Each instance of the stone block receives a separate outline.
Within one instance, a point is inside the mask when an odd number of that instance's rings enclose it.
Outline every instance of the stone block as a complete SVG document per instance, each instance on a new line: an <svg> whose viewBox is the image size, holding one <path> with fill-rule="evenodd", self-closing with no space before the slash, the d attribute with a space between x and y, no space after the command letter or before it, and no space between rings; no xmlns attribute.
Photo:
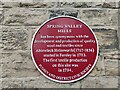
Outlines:
<svg viewBox="0 0 120 90"><path fill-rule="evenodd" d="M36 68L34 64L30 55L30 52L17 52L13 53L3 53L2 56L1 60L2 62L2 78L14 78L12 77L16 78L33 77L40 76L41 74Z"/></svg>
<svg viewBox="0 0 120 90"><path fill-rule="evenodd" d="M25 3L29 2L33 2L33 0L0 0L2 3L9 2L27 2Z"/></svg>
<svg viewBox="0 0 120 90"><path fill-rule="evenodd" d="M0 90L2 90L2 79L0 79Z"/></svg>
<svg viewBox="0 0 120 90"><path fill-rule="evenodd" d="M39 76L41 77L38 77L34 78L36 77L32 78L24 79L24 82L23 87L26 88L80 88L80 82L79 81L74 83L62 84L57 83L52 81L48 79L43 76Z"/></svg>
<svg viewBox="0 0 120 90"><path fill-rule="evenodd" d="M32 25L36 26L41 24L42 23L46 20L48 19L48 17L47 10L43 9L35 8L12 8L8 9L4 9L4 19L3 24L6 25L28 25L26 26L31 25Z"/></svg>
<svg viewBox="0 0 120 90"><path fill-rule="evenodd" d="M0 78L2 78L2 63L0 61Z"/></svg>
<svg viewBox="0 0 120 90"><path fill-rule="evenodd" d="M49 18L51 18L63 15L68 16L77 17L78 15L78 10L70 10L61 9L57 10L49 10Z"/></svg>
<svg viewBox="0 0 120 90"><path fill-rule="evenodd" d="M81 85L82 83L82 88L118 88L118 78L116 77L105 77L101 76L103 77L88 77L82 80Z"/></svg>
<svg viewBox="0 0 120 90"><path fill-rule="evenodd" d="M41 26L27 26L26 29L29 30L29 34L28 45L28 50L31 50L31 47L32 39L35 33L40 27Z"/></svg>
<svg viewBox="0 0 120 90"><path fill-rule="evenodd" d="M95 33L96 36L98 40L99 48L102 49L118 49L119 47L117 35L117 30L112 29L108 28L110 29L107 29L103 27L104 28L92 28Z"/></svg>
<svg viewBox="0 0 120 90"><path fill-rule="evenodd" d="M4 14L3 8L0 8L0 24L3 22Z"/></svg>
<svg viewBox="0 0 120 90"><path fill-rule="evenodd" d="M120 0L118 3L118 7L120 8Z"/></svg>
<svg viewBox="0 0 120 90"><path fill-rule="evenodd" d="M72 2L64 2L66 1L62 2L59 2L57 6L60 7L65 8L66 7L79 8L112 8L113 9L118 8L117 2L114 1L110 2L111 1L107 2L109 1L103 2L101 0L99 1L88 1L82 0L84 1Z"/></svg>
<svg viewBox="0 0 120 90"><path fill-rule="evenodd" d="M58 2L58 5L56 6L64 8L63 7L65 8L67 7L80 8L87 8L92 6L92 2Z"/></svg>
<svg viewBox="0 0 120 90"><path fill-rule="evenodd" d="M109 8L114 9L118 8L118 2L114 1L108 2L109 1L104 1L102 2L94 2L92 3L92 7L99 8L108 8L111 9Z"/></svg>
<svg viewBox="0 0 120 90"><path fill-rule="evenodd" d="M0 51L2 48L2 26L0 24Z"/></svg>
<svg viewBox="0 0 120 90"><path fill-rule="evenodd" d="M28 32L25 28L24 26L16 26L18 27L14 26L2 26L2 45L3 43L2 48L4 50L23 50L27 49L28 37Z"/></svg>
<svg viewBox="0 0 120 90"><path fill-rule="evenodd" d="M119 50L116 50L112 51L114 50L110 50L107 52L103 52L104 59L115 60L120 60L120 55Z"/></svg>
<svg viewBox="0 0 120 90"><path fill-rule="evenodd" d="M4 8L8 8L19 7L32 8L52 8L56 6L56 2L42 2L38 1L30 2L30 0L27 2L23 2L20 0L22 2L13 2L15 1L8 2L10 1L6 2L1 2L1 7ZM26 1L27 0L25 0L25 1Z"/></svg>
<svg viewBox="0 0 120 90"><path fill-rule="evenodd" d="M20 3L20 7L35 8L52 8L57 6L57 2L43 2L35 1L37 2L33 2L29 3L30 2L26 3L22 2Z"/></svg>
<svg viewBox="0 0 120 90"><path fill-rule="evenodd" d="M23 88L23 80L22 79L12 78L5 78L7 79L2 79L2 85L1 83L3 89L4 88L9 88L7 89L14 88Z"/></svg>
<svg viewBox="0 0 120 90"><path fill-rule="evenodd" d="M105 59L105 72L106 76L118 76L118 60L111 60L107 59L106 61Z"/></svg>
<svg viewBox="0 0 120 90"><path fill-rule="evenodd" d="M118 72L119 68L119 64L120 56L119 51L111 51L103 53L104 58L105 70L106 76L118 76L119 70Z"/></svg>
<svg viewBox="0 0 120 90"><path fill-rule="evenodd" d="M117 2L115 1L106 0L104 3L103 1L102 8L112 8L113 9L118 8Z"/></svg>
<svg viewBox="0 0 120 90"><path fill-rule="evenodd" d="M109 9L93 8L89 8L87 9L81 9L82 11L82 13L77 17L82 19L80 20L82 20L88 24L88 25L95 26L115 26L113 25L118 26L118 11L116 8L115 10Z"/></svg>
<svg viewBox="0 0 120 90"><path fill-rule="evenodd" d="M105 71L104 60L103 55L100 55L98 58L98 60L95 66L91 72L90 72L89 76L95 76L93 77L98 76L104 76L105 75Z"/></svg>
<svg viewBox="0 0 120 90"><path fill-rule="evenodd" d="M20 3L16 2L2 2L1 8L2 6L2 8L6 8L19 7L20 5Z"/></svg>

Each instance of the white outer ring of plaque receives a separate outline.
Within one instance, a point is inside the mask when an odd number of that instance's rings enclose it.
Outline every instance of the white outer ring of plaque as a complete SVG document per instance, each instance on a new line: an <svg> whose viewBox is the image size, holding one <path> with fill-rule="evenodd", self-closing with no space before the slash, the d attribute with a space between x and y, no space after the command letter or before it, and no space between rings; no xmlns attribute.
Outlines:
<svg viewBox="0 0 120 90"><path fill-rule="evenodd" d="M44 23L43 22L34 34L32 38L31 47L31 53L32 59L36 67L39 71L41 73L47 78L53 81L60 83L69 83L77 81L83 79L85 77L92 71L95 66L97 62L99 49L98 42L98 41L92 29L83 21L77 18L69 16L66 16L62 15L64 16L59 16L46 20ZM65 18L63 17L71 18L77 20L81 22L88 27L94 36L97 44L97 53L96 58L94 63L88 72L81 77L74 80L66 81L61 81L53 79L43 73L38 67L35 61L33 56L32 47L34 40L35 36L39 30L40 30L42 26L46 24L48 22L55 19L60 18Z"/></svg>

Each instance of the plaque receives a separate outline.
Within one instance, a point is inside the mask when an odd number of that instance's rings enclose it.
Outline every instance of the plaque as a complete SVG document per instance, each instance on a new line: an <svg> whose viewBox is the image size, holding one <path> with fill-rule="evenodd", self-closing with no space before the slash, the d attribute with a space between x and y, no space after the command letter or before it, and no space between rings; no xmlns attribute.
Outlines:
<svg viewBox="0 0 120 90"><path fill-rule="evenodd" d="M38 70L46 77L56 82L64 83L68 83L76 81L81 79L88 75L94 67L97 61L98 53L98 43L95 35L91 28L84 22L76 18L68 16L62 16L60 17L56 17L48 20L41 25L34 35L32 40L31 47L31 52L33 60L34 63Z"/></svg>

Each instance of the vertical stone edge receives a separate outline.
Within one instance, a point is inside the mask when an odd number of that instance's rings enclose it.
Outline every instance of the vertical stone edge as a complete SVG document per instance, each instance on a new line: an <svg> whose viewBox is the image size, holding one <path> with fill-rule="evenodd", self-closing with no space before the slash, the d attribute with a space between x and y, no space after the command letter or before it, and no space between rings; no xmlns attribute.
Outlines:
<svg viewBox="0 0 120 90"><path fill-rule="evenodd" d="M119 57L120 57L120 9L118 9L118 33L117 31L119 45L118 56ZM118 60L118 89L120 89L120 60ZM120 1L119 2L120 4ZM120 58L119 58L119 59L120 59Z"/></svg>
<svg viewBox="0 0 120 90"><path fill-rule="evenodd" d="M2 77L1 79L2 73L2 63L1 59L2 55L2 23L4 19L4 10L1 6L0 4L0 90L2 90Z"/></svg>
<svg viewBox="0 0 120 90"><path fill-rule="evenodd" d="M0 60L0 90L2 89L2 77L1 79L2 75L2 63L1 59ZM0 59L2 57L2 55L0 51Z"/></svg>
<svg viewBox="0 0 120 90"><path fill-rule="evenodd" d="M120 9L118 9L118 29L117 33L119 45L119 51L120 49Z"/></svg>
<svg viewBox="0 0 120 90"><path fill-rule="evenodd" d="M31 50L31 41L32 35L32 31L29 31L28 34L28 41L27 48L30 52Z"/></svg>

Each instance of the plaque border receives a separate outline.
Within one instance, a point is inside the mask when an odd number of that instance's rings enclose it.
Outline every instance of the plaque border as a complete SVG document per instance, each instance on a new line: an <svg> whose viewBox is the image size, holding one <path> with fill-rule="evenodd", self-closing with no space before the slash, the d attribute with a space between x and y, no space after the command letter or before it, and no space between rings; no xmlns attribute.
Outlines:
<svg viewBox="0 0 120 90"><path fill-rule="evenodd" d="M84 78L88 75L89 75L91 71L92 71L96 64L98 60L98 59L99 48L98 41L95 34L91 28L83 21L77 18L70 16L61 15L61 16L54 17L47 20L42 23L36 31L32 37L31 46L31 52L32 60L38 71L44 76L48 79L55 82L60 83L70 83L80 80ZM94 36L96 40L97 46L97 53L96 58L94 63L87 73L85 74L81 77L74 80L66 81L62 81L51 78L43 73L39 68L36 63L33 56L32 47L34 40L35 37L37 33L42 27L43 26L48 22L55 19L60 18L65 18L63 17L70 18L77 20L81 22L88 27Z"/></svg>

